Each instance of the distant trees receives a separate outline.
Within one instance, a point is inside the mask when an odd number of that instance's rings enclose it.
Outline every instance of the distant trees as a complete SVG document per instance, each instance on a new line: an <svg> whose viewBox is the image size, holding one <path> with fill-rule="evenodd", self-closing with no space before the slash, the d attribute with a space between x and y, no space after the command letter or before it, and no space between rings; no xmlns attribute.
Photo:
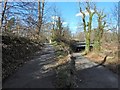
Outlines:
<svg viewBox="0 0 120 90"><path fill-rule="evenodd" d="M31 38L32 39L41 40L42 38L51 40L50 39L50 37L51 35L53 39L60 40L62 38L66 38L66 39L70 36L70 32L68 27L64 27L63 22L63 21L60 16L61 15L58 15L59 12L57 8L53 8L55 7L53 5L51 9L48 5L47 7L45 0L39 0L36 2L7 2L7 0L5 0L2 4L4 8L3 7L2 13L1 24L3 28L1 30L6 33L10 32L18 36L27 37ZM56 20L55 19L52 23L51 18L52 17L55 16ZM52 13L53 11L54 15L50 13ZM52 28L52 32L51 30Z"/></svg>
<svg viewBox="0 0 120 90"><path fill-rule="evenodd" d="M2 29L0 29L4 32L8 32L8 31L20 36L22 35L23 36L32 38L34 37L38 38L36 37L42 38L43 34L41 31L43 26L42 26L44 23L44 11L46 10L45 5L45 0L38 0L38 2L7 2L7 0L3 1L5 2L2 2L3 7L4 7L2 11L1 24ZM18 33L19 31L19 35Z"/></svg>
<svg viewBox="0 0 120 90"><path fill-rule="evenodd" d="M13 19L14 18L14 25L17 25L18 22L18 18L21 22L20 22L22 26L25 26L26 25L27 27L26 18L27 18L27 16L30 14L29 11L31 11L30 7L28 6L33 5L30 3L29 2L7 2L7 0L5 0L4 2L1 3L4 3L3 5L4 5L4 7L2 12L1 24L2 24L2 27L4 27L4 28L2 28L2 31L5 31L6 32L8 31L8 29L10 29L10 28L7 27L8 24L10 26L10 24L11 24L11 27L12 27L12 24L10 23L12 18ZM14 28L11 28L11 30L9 30L9 31L13 31L13 29L15 30L15 29L18 29L14 27ZM24 24L23 24L24 23Z"/></svg>
<svg viewBox="0 0 120 90"><path fill-rule="evenodd" d="M52 30L52 40L54 41L58 41L59 42L64 39L66 39L66 40L71 38L71 34L68 26L66 27L63 26L63 21L62 21L60 16L56 16L57 20L54 22Z"/></svg>
<svg viewBox="0 0 120 90"><path fill-rule="evenodd" d="M63 27L63 38L67 40L71 40L72 38L72 36L69 26L65 27Z"/></svg>
<svg viewBox="0 0 120 90"><path fill-rule="evenodd" d="M50 37L52 37L52 41L59 41L61 37L63 27L62 29L62 22L60 16L53 16L53 19L56 19L54 20L53 21L52 36Z"/></svg>
<svg viewBox="0 0 120 90"><path fill-rule="evenodd" d="M84 32L77 32L75 36L75 38L79 39L79 41L84 42L85 40L84 36L85 38Z"/></svg>
<svg viewBox="0 0 120 90"><path fill-rule="evenodd" d="M9 21L8 19L7 25L6 25L8 29L9 30L13 29L11 28L14 27L15 23L15 18L13 16L12 19L11 17Z"/></svg>
<svg viewBox="0 0 120 90"><path fill-rule="evenodd" d="M112 11L113 13L112 12L113 21L115 25L114 24L112 29L114 30L112 30L113 34L113 39L117 39L114 41L118 42L119 38L118 40L119 36L118 30L119 26L118 24L120 23L119 21L120 21L119 19L120 15L119 10L120 4L119 6L120 2L116 2L114 5L114 7Z"/></svg>
<svg viewBox="0 0 120 90"><path fill-rule="evenodd" d="M55 39L59 41L60 41L61 38L63 34L63 29L62 22L60 17L58 17L58 22L57 20L56 25L57 27L55 29L55 34L56 38Z"/></svg>

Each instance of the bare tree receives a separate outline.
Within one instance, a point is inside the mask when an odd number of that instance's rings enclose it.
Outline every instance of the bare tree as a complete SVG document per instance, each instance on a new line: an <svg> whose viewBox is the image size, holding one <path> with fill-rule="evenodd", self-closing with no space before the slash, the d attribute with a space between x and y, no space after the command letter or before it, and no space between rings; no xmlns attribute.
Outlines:
<svg viewBox="0 0 120 90"><path fill-rule="evenodd" d="M40 33L43 20L41 19L43 19L44 9L44 5L45 1L43 0L42 1L41 3L40 0L38 0L38 35Z"/></svg>
<svg viewBox="0 0 120 90"><path fill-rule="evenodd" d="M103 11L99 11L95 10L96 13L98 17L98 27L99 28L95 29L95 33L94 46L94 50L98 52L102 49L100 49L101 45L101 40L103 35L104 29L106 25L106 21L103 19L106 17L106 13L105 15Z"/></svg>
<svg viewBox="0 0 120 90"><path fill-rule="evenodd" d="M4 3L4 7L3 8L1 21L1 26L2 26L4 18L7 5L7 0L5 0Z"/></svg>
<svg viewBox="0 0 120 90"><path fill-rule="evenodd" d="M80 4L79 2L80 11L82 15L82 19L84 28L85 38L86 45L85 50L85 54L89 53L90 49L90 39L92 26L92 20L94 13L95 15L95 11L93 12L91 11L91 7L89 2L86 2L86 7L85 8L89 14L89 20L86 24L85 16L86 18L85 12L83 12L81 6L80 8ZM94 6L94 10L96 8L95 4ZM88 26L88 30L87 28Z"/></svg>
<svg viewBox="0 0 120 90"><path fill-rule="evenodd" d="M118 11L119 13L118 8L118 3L115 3L114 5L113 12L114 13L112 13L115 20L118 21Z"/></svg>

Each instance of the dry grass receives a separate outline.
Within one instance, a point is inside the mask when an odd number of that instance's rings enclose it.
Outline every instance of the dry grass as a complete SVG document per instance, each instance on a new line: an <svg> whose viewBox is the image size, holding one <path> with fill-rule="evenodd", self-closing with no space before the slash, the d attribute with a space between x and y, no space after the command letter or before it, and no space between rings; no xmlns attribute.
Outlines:
<svg viewBox="0 0 120 90"><path fill-rule="evenodd" d="M66 63L70 60L70 56L69 55L62 58L60 58L58 57L55 63L48 64L43 66L44 69L54 68L60 66L60 65L64 65Z"/></svg>
<svg viewBox="0 0 120 90"><path fill-rule="evenodd" d="M91 52L88 54L84 56L90 59L89 60L96 62L98 62L102 61L104 57L93 52Z"/></svg>
<svg viewBox="0 0 120 90"><path fill-rule="evenodd" d="M101 52L97 54L95 52L91 52L88 54L84 56L86 57L90 60L94 62L99 63L103 60L106 55L108 55L107 59L105 63L106 67L107 67L114 72L117 72L118 70L118 66L120 65L120 61L118 57L118 51L119 53L118 46L118 45L114 43L106 43L102 44L102 52Z"/></svg>

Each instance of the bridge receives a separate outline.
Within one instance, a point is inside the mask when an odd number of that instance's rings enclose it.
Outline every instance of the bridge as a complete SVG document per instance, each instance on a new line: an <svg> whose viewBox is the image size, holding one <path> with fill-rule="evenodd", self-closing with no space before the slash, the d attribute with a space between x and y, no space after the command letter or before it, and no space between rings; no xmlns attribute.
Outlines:
<svg viewBox="0 0 120 90"><path fill-rule="evenodd" d="M75 43L73 43L73 50L76 52L81 51L85 49L86 43L82 41L83 42L79 41L75 41ZM93 47L93 43L90 43L90 49L94 48Z"/></svg>

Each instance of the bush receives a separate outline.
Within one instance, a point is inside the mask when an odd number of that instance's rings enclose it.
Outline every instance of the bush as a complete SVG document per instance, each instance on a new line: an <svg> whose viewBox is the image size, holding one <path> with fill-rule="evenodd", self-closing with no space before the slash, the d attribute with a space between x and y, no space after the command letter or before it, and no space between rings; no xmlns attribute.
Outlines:
<svg viewBox="0 0 120 90"><path fill-rule="evenodd" d="M23 59L27 57L31 54L32 54L37 51L41 50L42 46L43 48L43 43L42 45L39 41L39 43L33 40L28 39L30 38L19 37L12 35L2 35L2 72L3 70L2 74L2 78L3 80L7 78L10 75L22 64L27 60L29 59L24 60L26 59Z"/></svg>

